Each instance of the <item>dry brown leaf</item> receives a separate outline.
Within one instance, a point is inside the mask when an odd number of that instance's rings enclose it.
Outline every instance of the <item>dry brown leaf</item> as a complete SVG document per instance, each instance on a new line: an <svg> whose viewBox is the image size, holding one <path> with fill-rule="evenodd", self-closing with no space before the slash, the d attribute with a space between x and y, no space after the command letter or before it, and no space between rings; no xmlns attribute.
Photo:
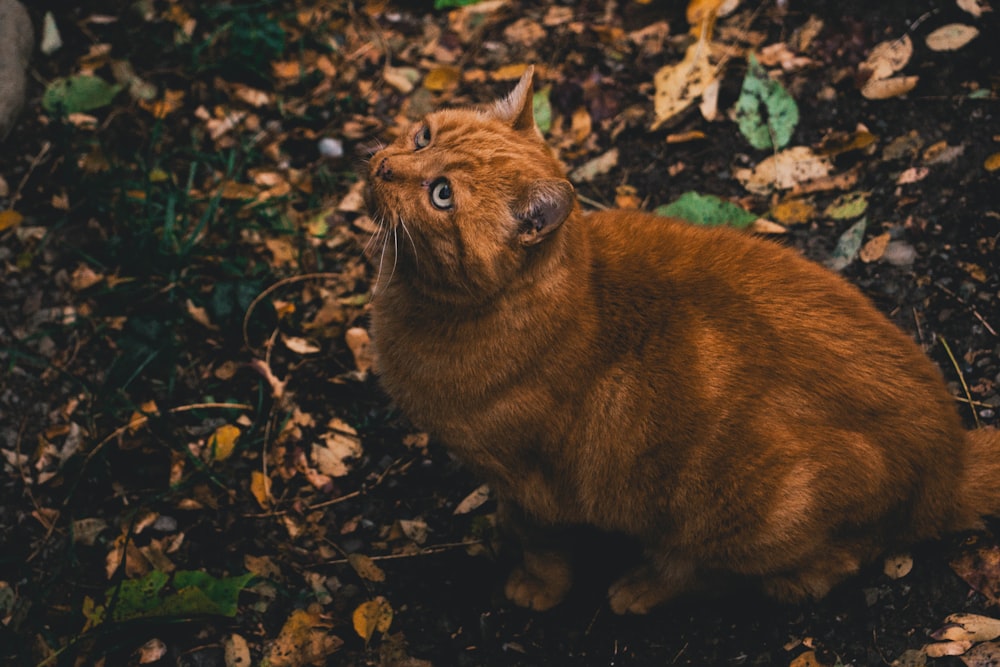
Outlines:
<svg viewBox="0 0 1000 667"><path fill-rule="evenodd" d="M225 667L248 667L252 664L249 647L247 641L240 635L234 633L225 638L223 643Z"/></svg>
<svg viewBox="0 0 1000 667"><path fill-rule="evenodd" d="M973 646L973 642L969 641L952 641L948 642L942 642L930 644L924 647L924 652L928 657L935 658L939 658L947 656L958 656L963 654Z"/></svg>
<svg viewBox="0 0 1000 667"><path fill-rule="evenodd" d="M327 657L341 648L344 641L335 635L329 633L330 623L321 617L319 613L308 610L294 610L285 622L278 637L268 650L266 658L271 667L300 667L313 664L324 664Z"/></svg>
<svg viewBox="0 0 1000 667"><path fill-rule="evenodd" d="M358 327L351 327L345 333L345 341L354 358L355 365L359 373L364 374L374 366L374 352L368 332L364 328Z"/></svg>
<svg viewBox="0 0 1000 667"><path fill-rule="evenodd" d="M801 654L791 661L789 667L823 667L822 663L818 660L814 651L811 650Z"/></svg>
<svg viewBox="0 0 1000 667"><path fill-rule="evenodd" d="M1 232L19 225L24 219L22 214L12 209L7 209L9 210L0 211L0 232Z"/></svg>
<svg viewBox="0 0 1000 667"><path fill-rule="evenodd" d="M159 661L167 654L167 644L158 638L151 638L138 649L138 664L148 664Z"/></svg>
<svg viewBox="0 0 1000 667"><path fill-rule="evenodd" d="M460 68L449 66L443 66L434 68L428 72L423 81L424 88L436 92L441 92L452 89L457 86L460 78L461 72Z"/></svg>
<svg viewBox="0 0 1000 667"><path fill-rule="evenodd" d="M352 553L347 556L348 562L360 577L366 580L374 582L383 582L386 578L384 571L376 565L374 561L369 557L363 554L357 553Z"/></svg>
<svg viewBox="0 0 1000 667"><path fill-rule="evenodd" d="M360 438L335 431L329 431L321 436L323 443L313 443L311 454L313 462L321 473L332 477L343 477L351 470L346 460L360 457L363 453Z"/></svg>
<svg viewBox="0 0 1000 667"><path fill-rule="evenodd" d="M929 173L929 169L925 167L912 167L905 170L897 177L896 184L901 185L916 183L924 179Z"/></svg>
<svg viewBox="0 0 1000 667"><path fill-rule="evenodd" d="M1000 619L975 614L957 613L948 616L945 620L945 626L930 634L933 639L941 641L968 641L977 642L990 641L1000 636Z"/></svg>
<svg viewBox="0 0 1000 667"><path fill-rule="evenodd" d="M691 106L716 78L715 69L709 60L710 50L708 39L703 35L688 47L684 57L679 63L662 67L654 76L655 93L654 100L655 119L650 129L655 130Z"/></svg>
<svg viewBox="0 0 1000 667"><path fill-rule="evenodd" d="M196 306L191 299L187 299L185 303L186 310L191 318L203 326L211 330L218 331L219 327L211 322L210 316L204 307Z"/></svg>
<svg viewBox="0 0 1000 667"><path fill-rule="evenodd" d="M294 268L297 264L298 251L289 238L283 237L277 238L269 238L264 240L265 245L272 255L271 263L272 267L277 268L286 266Z"/></svg>
<svg viewBox="0 0 1000 667"><path fill-rule="evenodd" d="M73 291L82 291L99 283L104 279L103 275L96 272L91 268L84 264L80 264L73 272L70 281L70 286Z"/></svg>
<svg viewBox="0 0 1000 667"><path fill-rule="evenodd" d="M733 169L733 175L748 190L756 194L768 194L775 190L784 190L793 188L798 185L828 176L832 168L832 164L828 157L816 154L810 147L796 146L784 150L765 159L752 169Z"/></svg>
<svg viewBox="0 0 1000 667"><path fill-rule="evenodd" d="M896 580L905 577L912 570L913 564L912 557L908 554L900 554L893 556L887 557L884 562L884 573L891 579ZM887 245L889 234L885 233L875 239L886 237L882 248L884 252L884 245ZM866 261L875 261L873 260L863 260Z"/></svg>
<svg viewBox="0 0 1000 667"><path fill-rule="evenodd" d="M485 503L490 498L490 489L488 485L484 484L478 487L462 500L456 507L453 514L458 515L466 514L476 509Z"/></svg>
<svg viewBox="0 0 1000 667"><path fill-rule="evenodd" d="M962 661L969 667L996 667L1000 662L1000 642L986 642L974 647L961 657Z"/></svg>
<svg viewBox="0 0 1000 667"><path fill-rule="evenodd" d="M903 68L909 61L913 53L913 42L907 34L900 38L882 42L873 47L866 60L861 63L858 69L870 73L870 79L885 79Z"/></svg>
<svg viewBox="0 0 1000 667"><path fill-rule="evenodd" d="M599 176L607 173L617 166L619 159L619 149L616 147L588 161L570 173L570 179L576 182L588 182Z"/></svg>
<svg viewBox="0 0 1000 667"><path fill-rule="evenodd" d="M917 84L919 77L915 76L904 76L879 79L874 78L870 79L862 86L861 91L862 95L868 99L877 100L887 99L903 95L912 90Z"/></svg>
<svg viewBox="0 0 1000 667"><path fill-rule="evenodd" d="M425 543L428 535L428 527L425 521L419 520L411 520L401 519L397 522L403 534L414 543L421 545Z"/></svg>
<svg viewBox="0 0 1000 667"><path fill-rule="evenodd" d="M891 239L890 233L886 232L869 240L860 250L859 257L864 263L870 263L881 259ZM885 562L885 573L893 579L900 578L910 571L912 567L912 559L907 555L894 558L887 558ZM901 562L902 558L909 559Z"/></svg>
<svg viewBox="0 0 1000 667"><path fill-rule="evenodd" d="M503 33L508 43L513 43L525 48L531 48L546 38L547 33L538 23L526 17L522 17L505 28Z"/></svg>
<svg viewBox="0 0 1000 667"><path fill-rule="evenodd" d="M958 7L977 18L981 17L984 12L991 10L986 0L957 0Z"/></svg>
<svg viewBox="0 0 1000 667"><path fill-rule="evenodd" d="M298 354L303 355L314 354L320 352L322 348L314 341L304 338L282 334L281 339L284 345L290 350Z"/></svg>
<svg viewBox="0 0 1000 667"><path fill-rule="evenodd" d="M984 161L984 167L987 171L992 172L1000 169L1000 152L989 155Z"/></svg>
<svg viewBox="0 0 1000 667"><path fill-rule="evenodd" d="M950 563L951 568L974 589L986 597L990 603L996 605L1000 604L1000 545L985 545L964 553Z"/></svg>
<svg viewBox="0 0 1000 667"><path fill-rule="evenodd" d="M928 35L926 39L926 44L932 51L950 51L957 50L963 47L980 34L979 30L973 26L957 23L953 23L938 28Z"/></svg>

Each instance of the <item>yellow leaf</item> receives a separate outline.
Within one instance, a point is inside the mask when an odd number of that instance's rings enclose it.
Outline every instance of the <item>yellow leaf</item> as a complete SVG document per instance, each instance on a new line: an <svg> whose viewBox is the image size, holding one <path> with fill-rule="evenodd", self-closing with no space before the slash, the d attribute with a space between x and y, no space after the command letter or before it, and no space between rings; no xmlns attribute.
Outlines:
<svg viewBox="0 0 1000 667"><path fill-rule="evenodd" d="M393 616L392 607L384 597L379 596L374 599L363 603L356 608L352 616L353 627L359 636L367 643L376 631L384 633L389 629Z"/></svg>
<svg viewBox="0 0 1000 667"><path fill-rule="evenodd" d="M456 67L445 66L432 69L424 78L423 85L426 89L436 92L440 92L451 89L459 82L460 70Z"/></svg>
<svg viewBox="0 0 1000 667"><path fill-rule="evenodd" d="M260 471L253 471L251 474L251 491L260 506L264 509L269 509L271 504L270 490L271 486L271 480Z"/></svg>
<svg viewBox="0 0 1000 667"><path fill-rule="evenodd" d="M862 262L869 263L878 260L883 256L891 238L890 233L886 232L869 240L861 249L859 255ZM912 566L912 559L909 560L909 568L904 567L905 561L898 559L893 560L887 559L885 562L886 574L894 578L900 578L889 573L898 573L906 570L898 576L904 576Z"/></svg>
<svg viewBox="0 0 1000 667"><path fill-rule="evenodd" d="M791 660L790 667L822 667L822 664L817 659L814 651L808 651Z"/></svg>
<svg viewBox="0 0 1000 667"><path fill-rule="evenodd" d="M386 576L383 570L377 566L371 558L363 554L357 553L352 553L347 556L347 560L354 570L364 579L375 582L381 582L385 581Z"/></svg>
<svg viewBox="0 0 1000 667"><path fill-rule="evenodd" d="M241 434L240 428L230 424L225 424L221 426L210 436L208 444L214 460L218 461L222 461L230 457L234 450L235 444Z"/></svg>
<svg viewBox="0 0 1000 667"><path fill-rule="evenodd" d="M992 172L1000 169L1000 152L992 154L988 156L984 162L984 166L986 170ZM4 227L0 224L0 231Z"/></svg>
<svg viewBox="0 0 1000 667"><path fill-rule="evenodd" d="M682 61L676 64L662 67L654 76L655 92L654 103L655 119L651 129L655 130L691 105L709 86L716 79L714 69L709 60L710 46L703 32L702 37L689 46Z"/></svg>
<svg viewBox="0 0 1000 667"><path fill-rule="evenodd" d="M23 219L23 215L12 209L0 211L0 232L16 226L21 223Z"/></svg>
<svg viewBox="0 0 1000 667"><path fill-rule="evenodd" d="M514 81L519 79L523 74L527 68L527 64L521 63L519 64L512 64L503 66L492 72L490 76L495 81ZM536 76L538 76L538 71L536 68Z"/></svg>
<svg viewBox="0 0 1000 667"><path fill-rule="evenodd" d="M809 200L798 198L790 198L780 202L771 209L770 216L777 222L788 225L803 224L807 223L815 217L817 213L815 205Z"/></svg>

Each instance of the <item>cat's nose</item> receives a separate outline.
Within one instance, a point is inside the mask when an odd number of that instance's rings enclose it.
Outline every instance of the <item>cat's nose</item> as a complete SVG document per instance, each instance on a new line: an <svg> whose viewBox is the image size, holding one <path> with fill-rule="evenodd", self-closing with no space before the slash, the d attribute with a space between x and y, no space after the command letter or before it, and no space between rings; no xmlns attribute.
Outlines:
<svg viewBox="0 0 1000 667"><path fill-rule="evenodd" d="M376 171L376 177L386 181L391 181L393 176L393 172L388 162L388 158L383 158L379 164Z"/></svg>

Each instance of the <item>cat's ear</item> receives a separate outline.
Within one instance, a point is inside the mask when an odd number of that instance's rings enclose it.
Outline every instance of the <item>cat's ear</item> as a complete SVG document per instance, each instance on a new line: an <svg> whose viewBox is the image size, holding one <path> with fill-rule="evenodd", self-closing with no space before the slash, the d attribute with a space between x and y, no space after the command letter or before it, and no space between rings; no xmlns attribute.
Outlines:
<svg viewBox="0 0 1000 667"><path fill-rule="evenodd" d="M528 186L515 204L513 213L519 222L518 239L522 245L534 245L545 239L563 223L572 211L575 201L574 187L567 180L556 178L547 178L534 181Z"/></svg>
<svg viewBox="0 0 1000 667"><path fill-rule="evenodd" d="M533 115L533 84L534 66L529 64L515 88L505 97L495 102L491 108L492 115L503 122L511 125L516 131L535 131L535 123Z"/></svg>

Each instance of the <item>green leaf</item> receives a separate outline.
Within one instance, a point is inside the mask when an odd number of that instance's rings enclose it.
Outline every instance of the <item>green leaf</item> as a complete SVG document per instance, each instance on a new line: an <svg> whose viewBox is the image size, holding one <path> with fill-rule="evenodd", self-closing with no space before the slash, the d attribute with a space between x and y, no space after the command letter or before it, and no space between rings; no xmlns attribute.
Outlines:
<svg viewBox="0 0 1000 667"><path fill-rule="evenodd" d="M434 7L435 10L448 9L466 6L476 4L480 0L435 0Z"/></svg>
<svg viewBox="0 0 1000 667"><path fill-rule="evenodd" d="M547 86L533 94L533 113L536 124L539 130L544 134L548 134L551 128L552 118L552 113L550 99L551 86Z"/></svg>
<svg viewBox="0 0 1000 667"><path fill-rule="evenodd" d="M113 586L106 590L104 605L95 605L92 600L84 606L84 615L95 625L105 620L106 611L114 601L111 620L118 622L140 618L168 618L210 615L233 617L237 612L239 594L256 575L248 572L240 576L217 578L203 571L176 571L172 577L162 571L154 570L141 579L123 581L120 586ZM166 591L168 582L172 584L172 591Z"/></svg>
<svg viewBox="0 0 1000 667"><path fill-rule="evenodd" d="M766 71L751 53L749 60L749 65L735 109L736 116L741 132L756 149L779 149L787 145L799 120L799 111L793 98L779 83L768 76Z"/></svg>
<svg viewBox="0 0 1000 667"><path fill-rule="evenodd" d="M713 195L704 195L690 190L670 204L664 205L656 208L654 212L660 215L681 218L697 224L709 226L728 225L739 228L744 228L751 224L758 216L743 209L737 205Z"/></svg>
<svg viewBox="0 0 1000 667"><path fill-rule="evenodd" d="M235 577L226 577L218 579L203 571L178 571L174 577L174 585L178 590L178 598L187 591L197 591L201 596L191 594L190 602L202 604L206 601L210 605L204 609L193 613L207 613L233 617L236 613L239 594L255 576L252 572Z"/></svg>
<svg viewBox="0 0 1000 667"><path fill-rule="evenodd" d="M855 218L865 213L868 206L868 192L854 192L840 196L825 209L824 214L828 217L838 220L843 220Z"/></svg>
<svg viewBox="0 0 1000 667"><path fill-rule="evenodd" d="M117 94L122 90L123 86L116 84L111 84L98 77L90 75L78 75L57 79L49 84L43 96L42 105L45 110L50 113L60 112L67 114L85 112L100 108L109 105Z"/></svg>
<svg viewBox="0 0 1000 667"><path fill-rule="evenodd" d="M841 235L830 257L825 263L827 267L835 271L840 271L851 263L859 254L867 224L867 218L861 218Z"/></svg>

